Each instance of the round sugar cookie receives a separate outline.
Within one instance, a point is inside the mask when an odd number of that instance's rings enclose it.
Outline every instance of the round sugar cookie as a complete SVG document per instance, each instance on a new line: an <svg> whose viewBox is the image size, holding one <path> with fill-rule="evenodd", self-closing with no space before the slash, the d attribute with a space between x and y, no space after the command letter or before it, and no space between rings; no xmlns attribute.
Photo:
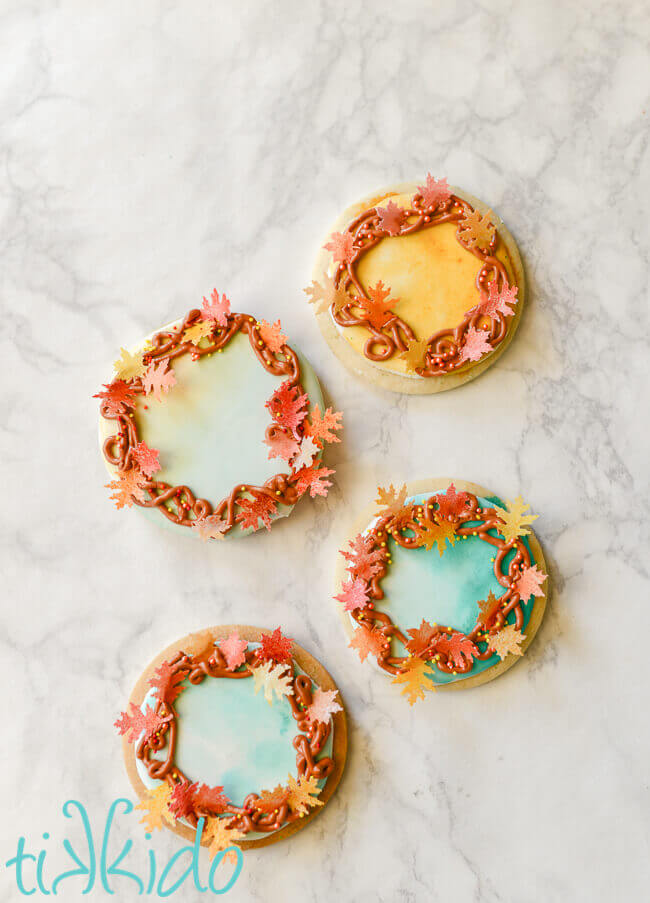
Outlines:
<svg viewBox="0 0 650 903"><path fill-rule="evenodd" d="M316 259L311 285L305 290L314 307L319 327L330 348L350 370L369 383L388 390L411 394L430 394L457 387L480 375L504 353L518 326L524 304L525 286L523 266L515 241L499 217L481 201L428 175L424 184L402 183L381 189L347 208L335 223Z"/></svg>
<svg viewBox="0 0 650 903"><path fill-rule="evenodd" d="M148 517L179 532L209 541L250 534L289 514L302 495L326 495L333 472L321 463L325 443L339 440L336 434L341 428L341 414L325 409L319 381L309 363L289 345L279 320L272 324L246 314L231 312L227 297L216 292L198 308L126 350L114 364L114 378L96 395L100 400L99 436L101 452L112 481L107 486L118 509L135 506Z"/></svg>
<svg viewBox="0 0 650 903"><path fill-rule="evenodd" d="M123 753L127 773L147 819L147 831L166 826L187 840L194 840L200 818L204 819L202 842L214 854L234 844L244 849L272 844L302 829L326 805L339 783L345 763L347 747L346 719L336 684L320 663L277 628L273 632L239 624L209 628L185 637L168 647L150 663L134 687L128 707L114 724L123 738Z"/></svg>
<svg viewBox="0 0 650 903"><path fill-rule="evenodd" d="M359 517L349 540L342 549L337 564L335 597L350 644L363 661L369 660L391 677L412 704L429 690L455 690L471 688L498 677L522 657L542 622L549 591L544 557L539 542L529 526L535 517L520 497L507 504L479 485L459 480L426 479L398 487L379 488L377 501Z"/></svg>

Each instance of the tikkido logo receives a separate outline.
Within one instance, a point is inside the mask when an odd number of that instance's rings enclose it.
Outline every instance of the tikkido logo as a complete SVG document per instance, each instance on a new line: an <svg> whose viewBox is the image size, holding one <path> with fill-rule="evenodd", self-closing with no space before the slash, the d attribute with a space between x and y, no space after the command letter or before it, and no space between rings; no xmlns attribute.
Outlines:
<svg viewBox="0 0 650 903"><path fill-rule="evenodd" d="M127 887L141 896L169 897L184 885L192 886L195 891L217 895L225 894L234 886L242 870L243 856L240 848L233 846L217 853L202 878L199 857L204 819L199 819L194 842L176 851L161 869L152 847L145 851L134 849L134 840L127 839L117 854L109 853L112 832L117 834L117 816L130 815L135 809L129 799L119 798L111 804L102 828L100 847L96 845L88 813L82 803L69 799L61 808L65 818L79 821L83 840L75 848L67 836L62 839L61 846L75 867L53 874L47 864L49 833L43 833L44 847L34 852L27 849L26 837L19 837L15 854L4 865L11 874L21 895L30 896L36 893L57 895L61 888L80 890L82 895L90 894L94 889L121 896ZM216 883L230 872L228 865L232 858L236 861L229 878L220 886ZM224 857L228 857L228 862L219 870ZM144 836L147 841L153 836L147 832Z"/></svg>

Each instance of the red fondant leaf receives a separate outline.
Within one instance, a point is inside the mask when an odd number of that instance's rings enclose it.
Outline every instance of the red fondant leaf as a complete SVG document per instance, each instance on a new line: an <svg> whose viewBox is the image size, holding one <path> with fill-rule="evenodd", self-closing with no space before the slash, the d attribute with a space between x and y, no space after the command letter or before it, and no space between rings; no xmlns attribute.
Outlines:
<svg viewBox="0 0 650 903"><path fill-rule="evenodd" d="M155 671L153 676L149 681L149 685L154 689L158 700L168 705L172 705L185 689L182 685L185 676L182 672L177 670L168 662L163 662Z"/></svg>
<svg viewBox="0 0 650 903"><path fill-rule="evenodd" d="M467 330L464 343L460 351L459 358L462 361L477 361L485 354L494 350L488 341L485 330L475 328L471 326Z"/></svg>
<svg viewBox="0 0 650 903"><path fill-rule="evenodd" d="M211 787L205 784L199 784L194 791L192 803L194 812L202 814L216 816L224 812L228 807L230 803L229 799L223 792L223 786Z"/></svg>
<svg viewBox="0 0 650 903"><path fill-rule="evenodd" d="M379 629L361 627L354 630L354 634L349 646L356 650L362 662L367 658L368 654L372 654L377 658L381 657L389 641Z"/></svg>
<svg viewBox="0 0 650 903"><path fill-rule="evenodd" d="M247 641L241 639L236 631L224 639L219 642L219 648L226 659L226 663L228 670L233 671L246 662L246 652L248 645Z"/></svg>
<svg viewBox="0 0 650 903"><path fill-rule="evenodd" d="M277 512L277 507L276 502L265 493L251 488L250 492L253 498L241 497L238 501L240 511L236 519L244 529L249 528L255 530L259 529L258 521L261 520L266 529L270 531L271 525L271 517Z"/></svg>
<svg viewBox="0 0 650 903"><path fill-rule="evenodd" d="M293 645L293 639L283 635L280 626L270 634L261 634L261 646L258 652L259 660L266 661L274 661L278 663L291 662L291 652Z"/></svg>
<svg viewBox="0 0 650 903"><path fill-rule="evenodd" d="M408 629L407 632L411 638L406 644L408 651L417 656L422 656L424 652L428 649L436 635L440 632L438 627L432 625L423 618L420 627L412 629Z"/></svg>
<svg viewBox="0 0 650 903"><path fill-rule="evenodd" d="M336 443L341 441L339 437L332 431L337 431L343 429L341 421L343 414L340 412L334 412L332 408L328 407L322 415L318 404L316 404L310 414L310 420L305 421L305 434L313 437L317 440L324 443Z"/></svg>
<svg viewBox="0 0 650 903"><path fill-rule="evenodd" d="M279 386L265 405L277 423L295 432L297 428L307 415L307 411L304 409L308 402L307 394L300 394L298 387L291 384L288 379Z"/></svg>
<svg viewBox="0 0 650 903"><path fill-rule="evenodd" d="M381 571L383 557L381 551L373 548L372 538L358 534L349 544L351 551L341 550L341 554L349 563L347 570L353 577L359 577L364 580L369 581Z"/></svg>
<svg viewBox="0 0 650 903"><path fill-rule="evenodd" d="M342 708L335 699L338 693L337 690L324 691L319 688L315 690L312 698L312 702L306 709L306 714L309 722L312 723L318 722L326 724L334 713L342 711Z"/></svg>
<svg viewBox="0 0 650 903"><path fill-rule="evenodd" d="M166 359L157 363L153 362L149 365L142 379L142 385L146 395L152 394L158 402L162 402L164 393L168 392L176 383L176 379L173 370L167 369L170 362Z"/></svg>
<svg viewBox="0 0 650 903"><path fill-rule="evenodd" d="M161 469L159 461L159 451L151 448L144 442L138 442L132 451L132 455L140 471L149 479L157 472Z"/></svg>
<svg viewBox="0 0 650 903"><path fill-rule="evenodd" d="M318 496L324 497L328 494L328 490L332 485L331 481L325 479L336 472L319 464L300 469L296 474L296 480L295 486L300 496L308 490L311 498Z"/></svg>
<svg viewBox="0 0 650 903"><path fill-rule="evenodd" d="M454 632L450 635L446 633L441 633L435 644L435 651L447 655L452 661L456 668L463 668L466 660L470 664L478 653L478 649L470 639L460 632Z"/></svg>
<svg viewBox="0 0 650 903"><path fill-rule="evenodd" d="M224 293L220 296L218 291L214 289L209 300L204 297L201 313L203 319L212 320L224 328L227 324L227 319L231 311L230 301Z"/></svg>
<svg viewBox="0 0 650 903"><path fill-rule="evenodd" d="M375 286L372 286L367 289L368 298L359 295L358 301L359 305L363 308L367 319L373 327L379 330L383 327L394 317L394 313L390 310L391 306L398 302L399 298L389 299L390 291L390 287L384 287L383 281L379 280Z"/></svg>
<svg viewBox="0 0 650 903"><path fill-rule="evenodd" d="M184 780L173 786L169 807L170 812L178 819L194 814L194 795L198 785Z"/></svg>
<svg viewBox="0 0 650 903"><path fill-rule="evenodd" d="M367 585L365 581L360 578L352 578L343 583L342 588L342 593L333 597L344 605L344 610L349 611L359 608L365 608L370 599Z"/></svg>
<svg viewBox="0 0 650 903"><path fill-rule="evenodd" d="M279 429L275 428L268 437L262 441L269 447L268 459L278 457L288 462L293 457L300 451L300 446L296 439L291 435Z"/></svg>
<svg viewBox="0 0 650 903"><path fill-rule="evenodd" d="M201 540L205 542L210 539L223 540L225 534L229 529L228 522L218 515L215 514L195 519L191 526L192 530L197 534Z"/></svg>
<svg viewBox="0 0 650 903"><path fill-rule="evenodd" d="M135 743L138 739L140 734L144 732L144 738L148 739L160 729L164 723L163 719L152 708L147 705L144 712L134 703L130 702L128 710L121 713L120 717L115 721L114 725L118 730L119 734L125 736L128 743Z"/></svg>
<svg viewBox="0 0 650 903"><path fill-rule="evenodd" d="M451 190L445 178L437 180L433 178L431 174L427 173L425 186L418 186L418 191L422 198L425 207L431 209L448 200L451 196Z"/></svg>
<svg viewBox="0 0 650 903"><path fill-rule="evenodd" d="M435 495L434 500L438 505L436 513L436 517L446 519L459 516L467 512L470 505L470 496L465 492L457 492L453 483L451 483L445 493L439 493Z"/></svg>
<svg viewBox="0 0 650 903"><path fill-rule="evenodd" d="M351 233L347 232L342 233L335 231L330 235L329 240L324 246L325 249L331 251L335 262L340 263L350 263L354 255L353 237Z"/></svg>
<svg viewBox="0 0 650 903"><path fill-rule="evenodd" d="M136 395L134 388L128 384L125 380L118 379L108 384L104 384L105 391L101 391L92 397L103 400L106 412L112 415L118 415L124 413L133 409Z"/></svg>
<svg viewBox="0 0 650 903"><path fill-rule="evenodd" d="M265 320L260 321L259 326L259 333L261 338L272 352L276 353L281 352L287 341L287 336L282 333L280 320L279 319L272 325Z"/></svg>
<svg viewBox="0 0 650 903"><path fill-rule="evenodd" d="M488 297L480 301L479 304L466 313L466 316L478 314L495 318L497 314L501 314L506 317L514 316L514 306L517 302L517 298L518 288L505 283L501 289L498 288L496 282L490 282L488 290Z"/></svg>
<svg viewBox="0 0 650 903"><path fill-rule="evenodd" d="M385 207L377 207L376 211L378 215L381 227L385 232L392 236L398 235L406 218L406 211L391 200L390 199Z"/></svg>
<svg viewBox="0 0 650 903"><path fill-rule="evenodd" d="M105 485L105 487L112 490L110 497L115 503L118 510L124 507L132 507L135 500L140 501L145 501L145 492L143 487L144 477L135 467L129 470L118 474L118 478Z"/></svg>
<svg viewBox="0 0 650 903"><path fill-rule="evenodd" d="M514 585L514 589L520 596L523 601L528 601L531 596L540 597L545 594L541 587L547 577L537 565L524 568Z"/></svg>

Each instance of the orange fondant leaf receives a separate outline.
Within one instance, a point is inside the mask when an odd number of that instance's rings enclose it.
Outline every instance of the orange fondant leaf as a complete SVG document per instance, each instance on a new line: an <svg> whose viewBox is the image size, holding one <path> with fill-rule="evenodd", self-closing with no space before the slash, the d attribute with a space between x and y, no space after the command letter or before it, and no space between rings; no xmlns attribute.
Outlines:
<svg viewBox="0 0 650 903"><path fill-rule="evenodd" d="M281 352L287 341L287 336L282 333L280 320L279 319L272 325L265 320L261 320L258 325L261 338L270 350L275 353Z"/></svg>
<svg viewBox="0 0 650 903"><path fill-rule="evenodd" d="M160 470L159 451L148 446L145 442L141 441L133 448L131 454L142 474L150 479L154 474Z"/></svg>
<svg viewBox="0 0 650 903"><path fill-rule="evenodd" d="M490 210L482 217L479 210L475 209L465 215L458 225L458 233L463 242L470 248L476 247L485 250L489 247L496 231L493 223L494 213Z"/></svg>
<svg viewBox="0 0 650 903"><path fill-rule="evenodd" d="M248 645L247 641L241 639L235 630L226 639L219 641L219 648L226 659L226 663L228 670L233 671L237 668L245 663Z"/></svg>
<svg viewBox="0 0 650 903"><path fill-rule="evenodd" d="M144 501L146 497L143 485L145 481L143 475L135 468L131 468L130 470L119 473L117 478L104 486L112 490L110 497L115 503L118 510L124 507L132 507L135 501Z"/></svg>
<svg viewBox="0 0 650 903"><path fill-rule="evenodd" d="M478 617L479 622L485 626L489 624L499 610L501 605L500 599L496 597L492 591L490 590L486 599L477 601L480 613Z"/></svg>
<svg viewBox="0 0 650 903"><path fill-rule="evenodd" d="M198 785L195 783L191 783L185 779L173 785L169 806L170 812L178 819L185 818L190 815L194 814L194 795Z"/></svg>
<svg viewBox="0 0 650 903"><path fill-rule="evenodd" d="M408 342L407 351L402 352L399 356L406 364L408 371L415 372L417 367L422 367L425 362L425 356L428 350L429 342L427 339L421 340L414 339Z"/></svg>
<svg viewBox="0 0 650 903"><path fill-rule="evenodd" d="M249 491L253 498L241 497L237 500L240 510L235 520L241 524L242 529L252 528L255 531L260 529L259 521L261 521L263 526L270 531L272 517L277 511L277 506L275 500L260 490L252 489Z"/></svg>
<svg viewBox="0 0 650 903"><path fill-rule="evenodd" d="M300 451L300 446L297 440L290 434L279 428L274 428L268 436L263 441L269 448L268 459L278 457L288 462L293 457Z"/></svg>
<svg viewBox="0 0 650 903"><path fill-rule="evenodd" d="M117 415L133 410L136 396L135 389L122 379L117 379L108 384L104 384L105 391L101 391L92 397L101 399L108 414Z"/></svg>
<svg viewBox="0 0 650 903"><path fill-rule="evenodd" d="M235 841L245 838L245 833L235 828L230 828L226 827L228 819L216 817L217 818L208 818L204 827L203 836L208 842L210 858L213 859L218 853L231 847L239 849Z"/></svg>
<svg viewBox="0 0 650 903"><path fill-rule="evenodd" d="M254 800L252 805L255 810L268 814L276 812L284 805L288 803L289 789L281 784L279 784L272 790L263 790L257 799Z"/></svg>
<svg viewBox="0 0 650 903"><path fill-rule="evenodd" d="M212 335L214 328L214 321L207 319L199 319L184 330L183 337L183 342L190 342L197 347L201 340Z"/></svg>
<svg viewBox="0 0 650 903"><path fill-rule="evenodd" d="M401 694L408 697L409 705L413 706L418 699L424 699L426 690L435 690L435 686L428 675L428 667L425 661L415 656L411 656L404 661L401 666L401 670L394 678L392 683L403 685Z"/></svg>
<svg viewBox="0 0 650 903"><path fill-rule="evenodd" d="M336 472L319 464L299 470L295 475L296 479L295 488L301 496L308 490L311 498L318 496L325 497L333 483L325 478Z"/></svg>
<svg viewBox="0 0 650 903"><path fill-rule="evenodd" d="M375 286L371 286L367 290L368 297L359 296L358 303L363 309L367 319L374 328L380 330L395 316L390 307L399 302L399 298L389 299L390 288L384 286L383 281L379 280Z"/></svg>
<svg viewBox="0 0 650 903"><path fill-rule="evenodd" d="M469 494L463 491L457 492L453 483L451 483L445 493L438 493L433 498L433 502L437 504L436 517L439 520L460 516L468 511L471 506L471 502Z"/></svg>
<svg viewBox="0 0 650 903"><path fill-rule="evenodd" d="M523 601L528 601L532 596L537 597L543 596L544 592L541 588L547 577L537 565L530 567L525 567L521 572L514 585L514 589L520 596Z"/></svg>
<svg viewBox="0 0 650 903"><path fill-rule="evenodd" d="M452 547L455 543L457 538L456 533L456 525L447 520L441 520L441 523L426 521L418 525L417 533L417 537L420 542L427 550L431 550L435 543L441 558L447 546L448 541Z"/></svg>
<svg viewBox="0 0 650 903"><path fill-rule="evenodd" d="M411 638L406 644L407 650L416 656L424 657L424 653L428 650L431 645L433 640L439 632L439 628L422 618L421 624L419 628L408 629L407 632Z"/></svg>
<svg viewBox="0 0 650 903"><path fill-rule="evenodd" d="M147 739L157 732L164 724L163 719L148 704L144 710L130 701L128 710L122 713L114 723L120 735L125 736L128 743L136 743L141 733Z"/></svg>
<svg viewBox="0 0 650 903"><path fill-rule="evenodd" d="M523 513L531 507L524 503L522 497L517 497L513 502L506 500L506 509L495 505L495 511L501 523L497 528L498 532L502 534L506 542L509 543L525 535L529 535L531 531L526 526L533 522L538 516Z"/></svg>
<svg viewBox="0 0 650 903"><path fill-rule="evenodd" d="M460 632L454 631L450 634L441 632L435 644L435 651L444 654L450 658L456 668L463 668L466 660L471 664L478 653L478 649L470 639Z"/></svg>
<svg viewBox="0 0 650 903"><path fill-rule="evenodd" d="M391 200L390 199L385 207L377 207L376 212L378 215L381 229L389 235L394 236L398 235L406 218L406 211Z"/></svg>
<svg viewBox="0 0 650 903"><path fill-rule="evenodd" d="M382 656L388 645L389 641L380 630L373 628L360 627L355 629L352 639L348 645L356 650L362 662L371 654L378 658Z"/></svg>
<svg viewBox="0 0 650 903"><path fill-rule="evenodd" d="M145 827L148 832L162 829L164 821L172 824L175 820L169 809L169 805L171 797L171 789L167 783L162 783L157 786L146 791L147 795L134 808L142 810L146 813L140 821Z"/></svg>
<svg viewBox="0 0 650 903"><path fill-rule="evenodd" d="M330 235L329 240L323 247L332 253L335 262L346 264L352 261L354 254L354 245L352 233L346 232L342 233L335 231Z"/></svg>
<svg viewBox="0 0 650 903"><path fill-rule="evenodd" d="M367 583L360 578L352 578L343 583L342 588L342 592L333 598L344 605L344 610L349 611L359 608L365 608L370 599Z"/></svg>
<svg viewBox="0 0 650 903"><path fill-rule="evenodd" d="M295 432L298 427L307 415L306 406L308 402L307 394L300 394L298 387L286 379L275 391L265 405L274 419L279 425Z"/></svg>
<svg viewBox="0 0 650 903"><path fill-rule="evenodd" d="M182 685L185 677L184 673L174 668L170 663L165 661L155 670L153 675L149 681L149 685L155 692L156 698L162 703L171 706L185 689Z"/></svg>
<svg viewBox="0 0 650 903"><path fill-rule="evenodd" d="M289 806L292 811L299 813L306 813L310 807L320 806L324 804L317 798L320 791L318 784L318 780L315 775L308 778L301 776L297 782L290 774L288 777L288 786L289 794L287 800Z"/></svg>
<svg viewBox="0 0 650 903"><path fill-rule="evenodd" d="M326 724L334 713L342 711L342 707L338 703L335 698L338 694L338 690L330 690L324 691L319 688L315 690L312 698L312 702L306 709L307 717L310 723L320 722Z"/></svg>
<svg viewBox="0 0 650 903"><path fill-rule="evenodd" d="M193 796L193 809L197 814L215 816L221 814L227 809L231 802L227 796L223 793L223 786L219 786L211 787L205 784L199 784L195 789Z"/></svg>
<svg viewBox="0 0 650 903"><path fill-rule="evenodd" d="M428 209L432 209L441 204L446 202L451 196L451 190L445 178L437 180L432 177L431 173L427 173L425 186L418 186L418 192L422 198L424 206Z"/></svg>
<svg viewBox="0 0 650 903"><path fill-rule="evenodd" d="M224 293L220 296L218 291L214 289L209 300L204 297L202 306L201 315L203 319L213 321L224 328L227 325L228 317L231 311L230 301Z"/></svg>
<svg viewBox="0 0 650 903"><path fill-rule="evenodd" d="M523 650L519 647L525 638L524 634L513 625L508 624L497 633L490 636L488 640L490 648L503 660L510 653L518 656L523 655Z"/></svg>
<svg viewBox="0 0 650 903"><path fill-rule="evenodd" d="M310 419L305 422L305 434L311 436L317 440L324 443L337 443L341 441L334 431L340 431L343 427L341 421L343 414L340 412L334 412L330 406L321 414L318 403L316 404L310 414Z"/></svg>
<svg viewBox="0 0 650 903"><path fill-rule="evenodd" d="M391 514L397 514L404 507L408 493L406 484L403 484L400 490L396 490L392 483L388 488L378 487L378 495L375 501L379 508L379 515L384 516Z"/></svg>
<svg viewBox="0 0 650 903"><path fill-rule="evenodd" d="M340 550L340 554L345 558L348 563L347 571L354 577L359 577L368 582L381 571L383 556L381 550L373 548L373 542L371 538L359 534L348 543L351 551Z"/></svg>
<svg viewBox="0 0 650 903"><path fill-rule="evenodd" d="M332 278L326 275L323 277L323 285L313 279L311 285L304 289L308 297L309 303L313 304L317 315L326 312L333 305L334 312L337 313L347 304L352 300L341 285L337 286Z"/></svg>
<svg viewBox="0 0 650 903"><path fill-rule="evenodd" d="M220 541L224 539L225 534L229 529L228 522L218 515L214 514L198 518L192 523L191 528L199 537L203 542L213 539Z"/></svg>

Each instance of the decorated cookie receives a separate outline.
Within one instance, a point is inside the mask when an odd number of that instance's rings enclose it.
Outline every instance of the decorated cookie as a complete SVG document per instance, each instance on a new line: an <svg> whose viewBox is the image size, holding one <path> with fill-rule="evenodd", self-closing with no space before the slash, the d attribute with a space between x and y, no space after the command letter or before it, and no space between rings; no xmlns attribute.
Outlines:
<svg viewBox="0 0 650 903"><path fill-rule="evenodd" d="M522 656L541 623L547 599L547 574L541 548L529 525L536 519L521 498L505 502L469 482L425 481L408 486L379 488L376 504L361 517L356 535L342 548L335 595L351 645L363 662L368 659L393 678L412 705L429 690L465 688L481 684L501 674Z"/></svg>
<svg viewBox="0 0 650 903"><path fill-rule="evenodd" d="M339 441L342 414L325 407L319 383L310 365L289 345L279 320L272 324L241 313L231 313L229 299L215 290L200 309L191 310L185 318L169 325L130 350L123 349L114 366L114 377L95 397L100 398L100 442L105 463L112 478L107 487L118 509L135 506L160 522L207 541L269 528L276 518L287 515L301 496L326 496L334 472L321 462L324 444Z"/></svg>
<svg viewBox="0 0 650 903"><path fill-rule="evenodd" d="M320 328L333 351L349 368L367 380L388 389L413 394L428 394L452 388L478 376L505 350L517 327L523 305L524 287L523 267L514 241L498 216L481 202L429 174L423 184L401 184L373 195L347 209L335 224L317 259L311 285L305 290L315 310Z"/></svg>
<svg viewBox="0 0 650 903"><path fill-rule="evenodd" d="M164 826L191 840L200 829L202 843L210 848L211 856L231 846L250 847L269 844L300 830L328 801L340 780L347 752L346 721L337 688L324 668L278 628L269 632L241 625L209 629L182 639L157 657L140 677L126 709L114 724L123 738L124 757L129 778L139 798L145 828L151 832Z"/></svg>

